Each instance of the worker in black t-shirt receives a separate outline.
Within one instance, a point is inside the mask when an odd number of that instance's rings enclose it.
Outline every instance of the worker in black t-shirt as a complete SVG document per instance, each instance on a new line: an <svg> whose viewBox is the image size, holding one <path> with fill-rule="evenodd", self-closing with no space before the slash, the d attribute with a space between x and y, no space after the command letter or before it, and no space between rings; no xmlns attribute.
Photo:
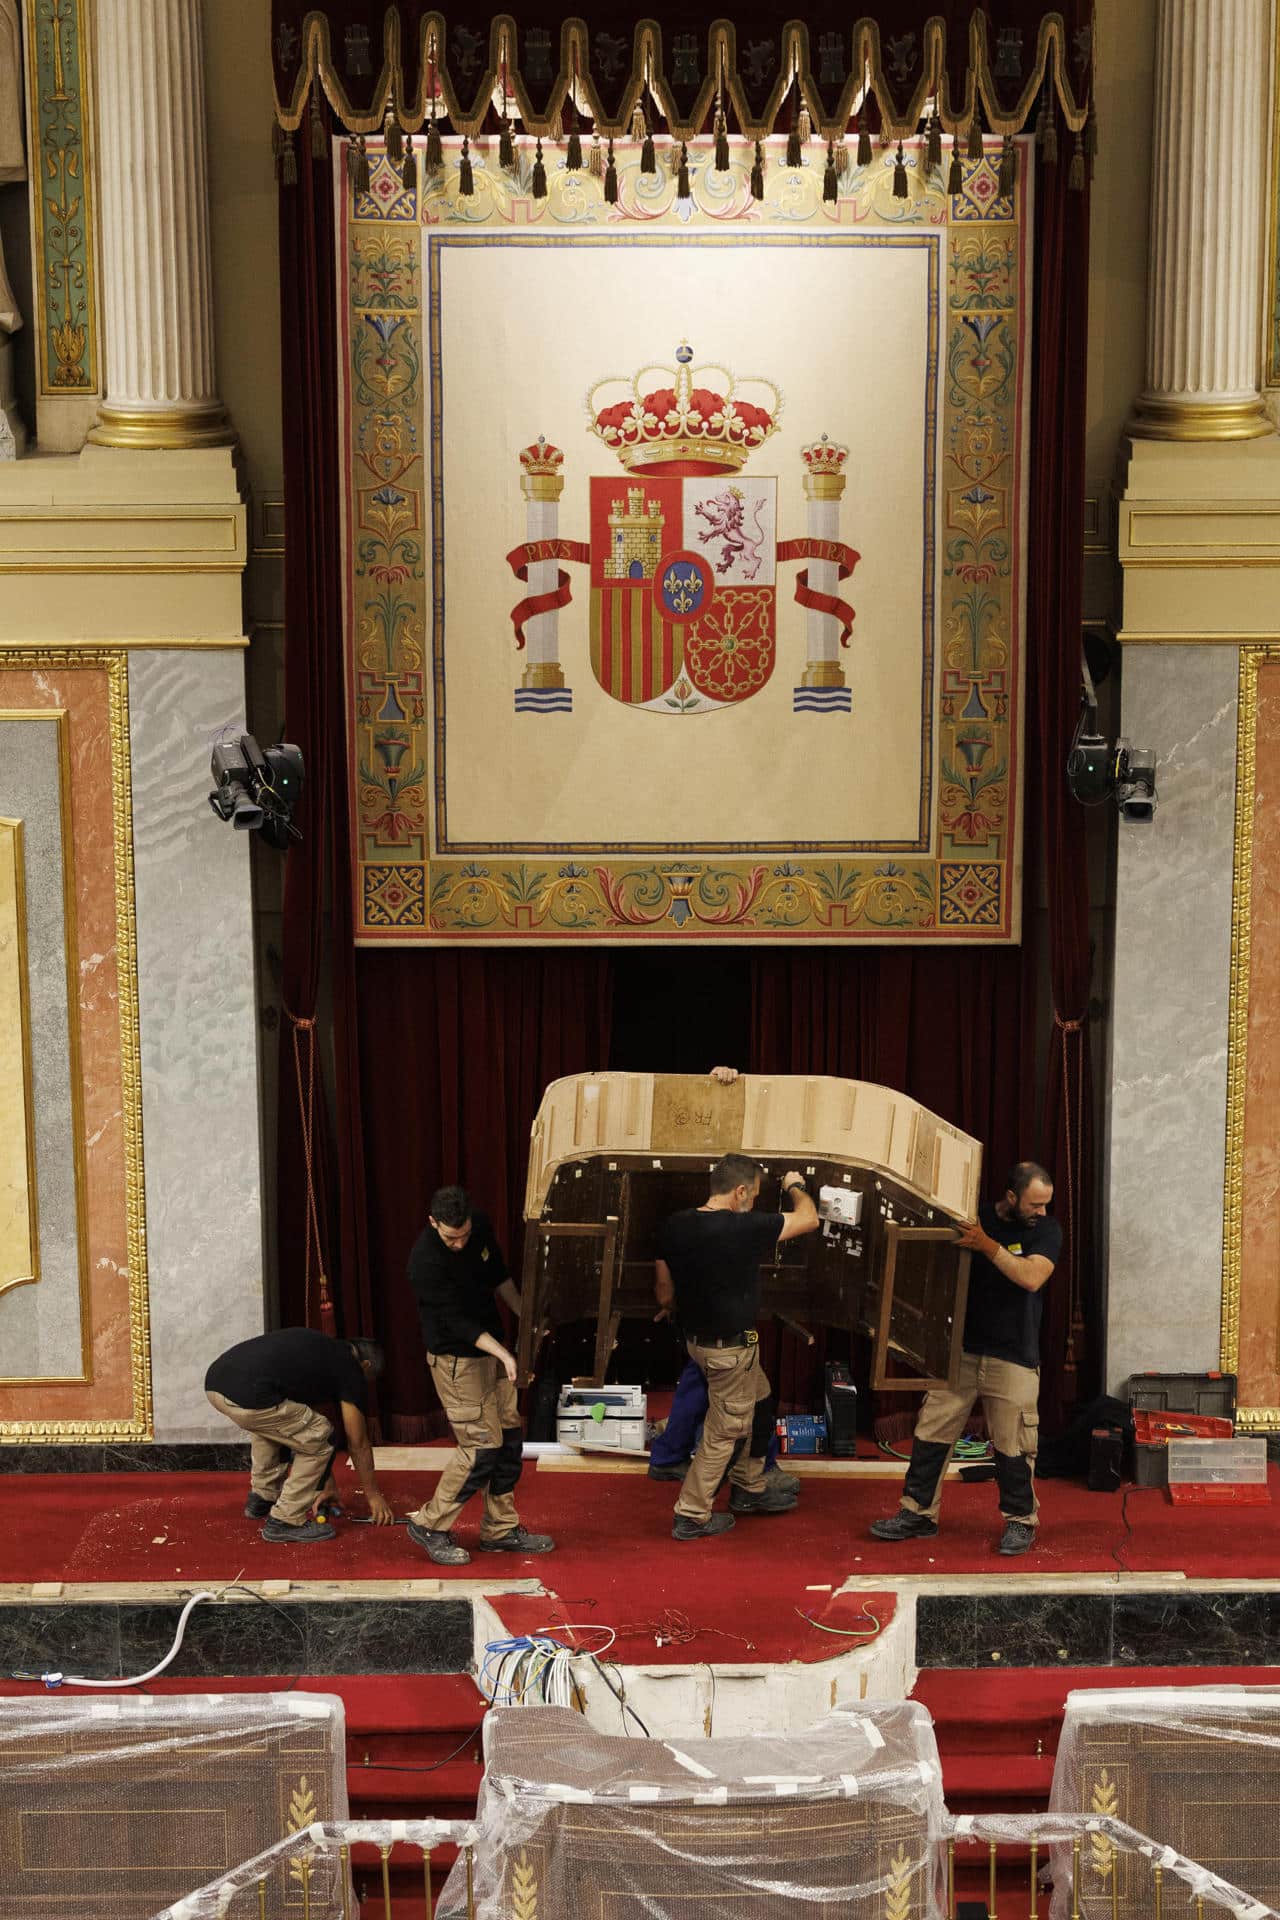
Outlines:
<svg viewBox="0 0 1280 1920"><path fill-rule="evenodd" d="M872 1536L892 1541L935 1536L946 1468L976 1401L981 1398L993 1450L1004 1528L998 1552L1017 1555L1032 1547L1039 1516L1033 1474L1038 1440L1038 1400L1042 1290L1054 1270L1062 1246L1062 1227L1046 1214L1054 1193L1050 1174L1035 1162L1023 1161L1010 1172L1002 1200L981 1206L978 1220L959 1232L958 1243L972 1251L959 1386L930 1391L920 1409L899 1512L872 1524Z"/></svg>
<svg viewBox="0 0 1280 1920"><path fill-rule="evenodd" d="M778 1243L816 1230L820 1218L799 1171L784 1173L781 1192L791 1199L791 1212L758 1214L753 1211L761 1186L762 1168L747 1155L727 1154L712 1169L707 1202L666 1219L659 1232L655 1290L660 1307L674 1307L685 1332L689 1356L706 1375L709 1397L701 1444L684 1479L675 1509L673 1538L683 1541L715 1536L734 1526L734 1515L787 1512L797 1504L793 1488L766 1486L763 1458L748 1451L755 1409L772 1391L760 1363L757 1330L761 1263L771 1260ZM716 1515L711 1507L727 1470L731 1481L730 1512Z"/></svg>
<svg viewBox="0 0 1280 1920"><path fill-rule="evenodd" d="M216 1359L206 1373L205 1390L211 1404L251 1437L252 1489L244 1512L249 1518L263 1519L262 1537L272 1543L310 1543L334 1538L334 1527L313 1515L315 1504L329 1481L335 1448L333 1428L319 1407L338 1406L350 1455L369 1502L371 1518L378 1525L394 1524L394 1514L377 1487L367 1427L368 1383L383 1372L383 1352L372 1340L341 1340L311 1329L295 1328L266 1333L237 1344Z"/></svg>
<svg viewBox="0 0 1280 1920"><path fill-rule="evenodd" d="M523 1437L517 1403L517 1363L505 1344L495 1294L519 1316L520 1301L487 1215L472 1208L466 1192L457 1185L440 1188L431 1199L428 1223L412 1251L407 1272L417 1301L429 1368L456 1443L430 1501L409 1518L408 1534L439 1565L466 1565L471 1554L452 1538L451 1528L469 1497L482 1492L484 1509L478 1546L485 1552L547 1553L556 1545L549 1536L528 1533L520 1523L513 1495L521 1473Z"/></svg>

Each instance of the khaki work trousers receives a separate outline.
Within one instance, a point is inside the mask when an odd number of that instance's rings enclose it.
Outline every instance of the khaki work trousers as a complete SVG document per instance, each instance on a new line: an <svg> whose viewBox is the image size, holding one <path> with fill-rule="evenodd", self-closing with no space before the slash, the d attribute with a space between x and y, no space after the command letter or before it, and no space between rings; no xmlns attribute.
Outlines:
<svg viewBox="0 0 1280 1920"><path fill-rule="evenodd" d="M288 1400L264 1409L243 1409L214 1390L206 1394L211 1405L250 1436L252 1489L255 1494L272 1502L271 1517L288 1525L303 1525L330 1473L335 1451L333 1430L328 1420L309 1406Z"/></svg>
<svg viewBox="0 0 1280 1920"><path fill-rule="evenodd" d="M431 1375L457 1444L428 1503L410 1517L415 1524L432 1532L449 1532L471 1495L481 1491L485 1505L480 1538L491 1540L513 1531L520 1525L513 1494L521 1472L523 1439L514 1385L509 1382L500 1361L488 1355L442 1356L427 1354Z"/></svg>
<svg viewBox="0 0 1280 1920"><path fill-rule="evenodd" d="M765 1479L764 1457L750 1454L750 1441L756 1404L770 1397L771 1387L760 1363L758 1342L753 1338L749 1345L738 1347L704 1347L690 1340L687 1349L689 1358L705 1373L710 1400L700 1442L684 1479L674 1512L702 1524L711 1516L713 1503L727 1469L732 1485L753 1493L763 1490Z"/></svg>
<svg viewBox="0 0 1280 1920"><path fill-rule="evenodd" d="M958 1390L935 1389L926 1396L917 1423L901 1506L937 1522L947 1464L977 1400L982 1400L994 1455L1002 1516L1034 1528L1039 1515L1034 1485L1034 1466L1038 1443L1038 1400L1039 1372L1001 1359L963 1353Z"/></svg>

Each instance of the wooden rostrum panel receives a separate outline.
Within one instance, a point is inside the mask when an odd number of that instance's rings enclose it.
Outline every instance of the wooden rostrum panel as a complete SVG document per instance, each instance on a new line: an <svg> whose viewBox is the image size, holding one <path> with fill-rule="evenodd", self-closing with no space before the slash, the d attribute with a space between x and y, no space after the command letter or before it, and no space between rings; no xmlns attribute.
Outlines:
<svg viewBox="0 0 1280 1920"><path fill-rule="evenodd" d="M1078 1811L1108 1814L1213 1871L1273 1909L1280 1909L1280 1691L1272 1691L1269 1709L1262 1706L1267 1690L1245 1689L1236 1715L1225 1709L1216 1726L1196 1726L1196 1693L1189 1691L1168 1711L1176 1723L1161 1727L1145 1718L1125 1721L1122 1708L1109 1708L1106 1719L1076 1723L1074 1751ZM1111 1920L1113 1863L1108 1842L1095 1834L1086 1840L1081 1863L1081 1905L1083 1912ZM1121 1920L1149 1920L1152 1905L1149 1863L1122 1852L1118 1861L1117 1912Z"/></svg>
<svg viewBox="0 0 1280 1920"><path fill-rule="evenodd" d="M10 1920L145 1920L296 1830L346 1816L344 1717L340 1700L319 1695L197 1696L107 1700L0 1700L0 1917ZM277 1866L267 1885L266 1912L274 1920L303 1915L303 1878L296 1863ZM320 1856L313 1865L309 1893L313 1914L339 1910L337 1864Z"/></svg>
<svg viewBox="0 0 1280 1920"><path fill-rule="evenodd" d="M595 1378L602 1381L618 1318L651 1317L657 1234L664 1217L705 1200L709 1168L724 1151L748 1151L765 1168L758 1207L778 1210L782 1173L801 1168L816 1200L823 1185L862 1194L861 1222L855 1227L832 1226L781 1247L762 1275L761 1308L795 1322L845 1329L873 1341L873 1385L905 1391L956 1380L970 1257L954 1244L954 1223L975 1213L981 1160L978 1144L901 1095L864 1083L823 1079L742 1077L728 1089L698 1076L600 1074L552 1083L533 1128L526 1214L521 1364L527 1379L541 1333L552 1325L597 1319Z"/></svg>

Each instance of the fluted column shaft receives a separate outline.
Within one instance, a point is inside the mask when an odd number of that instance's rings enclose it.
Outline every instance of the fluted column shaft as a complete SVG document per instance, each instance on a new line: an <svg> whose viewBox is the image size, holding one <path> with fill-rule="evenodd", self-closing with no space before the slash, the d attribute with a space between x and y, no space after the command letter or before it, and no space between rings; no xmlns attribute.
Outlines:
<svg viewBox="0 0 1280 1920"><path fill-rule="evenodd" d="M1146 389L1137 404L1131 431L1148 437L1194 440L1248 438L1271 431L1260 394L1263 259L1261 197L1265 173L1264 97L1267 73L1270 0L1158 0L1148 300Z"/></svg>
<svg viewBox="0 0 1280 1920"><path fill-rule="evenodd" d="M235 438L216 392L212 306L201 0L97 0L96 46L106 390L93 440L136 447L185 447L226 444Z"/></svg>

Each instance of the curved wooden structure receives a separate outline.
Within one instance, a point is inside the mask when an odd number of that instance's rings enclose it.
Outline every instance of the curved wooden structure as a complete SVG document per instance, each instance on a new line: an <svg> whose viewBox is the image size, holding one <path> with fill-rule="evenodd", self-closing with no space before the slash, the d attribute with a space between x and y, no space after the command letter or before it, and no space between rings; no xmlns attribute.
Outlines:
<svg viewBox="0 0 1280 1920"><path fill-rule="evenodd" d="M827 1188L821 1233L784 1244L762 1278L762 1311L864 1333L874 1341L873 1385L906 1390L954 1379L959 1360L969 1256L955 1244L954 1224L976 1215L981 1171L980 1143L902 1094L871 1083L827 1077L741 1075L727 1088L704 1076L604 1072L561 1079L547 1087L532 1127L527 1190L520 1356L522 1376L528 1378L539 1341L550 1325L596 1316L595 1380L601 1381L621 1316L652 1314L656 1228L666 1215L704 1200L708 1168L726 1151L748 1152L765 1168L759 1205L777 1209L781 1173L794 1166L804 1171L814 1197ZM888 1375L890 1353L915 1371Z"/></svg>

